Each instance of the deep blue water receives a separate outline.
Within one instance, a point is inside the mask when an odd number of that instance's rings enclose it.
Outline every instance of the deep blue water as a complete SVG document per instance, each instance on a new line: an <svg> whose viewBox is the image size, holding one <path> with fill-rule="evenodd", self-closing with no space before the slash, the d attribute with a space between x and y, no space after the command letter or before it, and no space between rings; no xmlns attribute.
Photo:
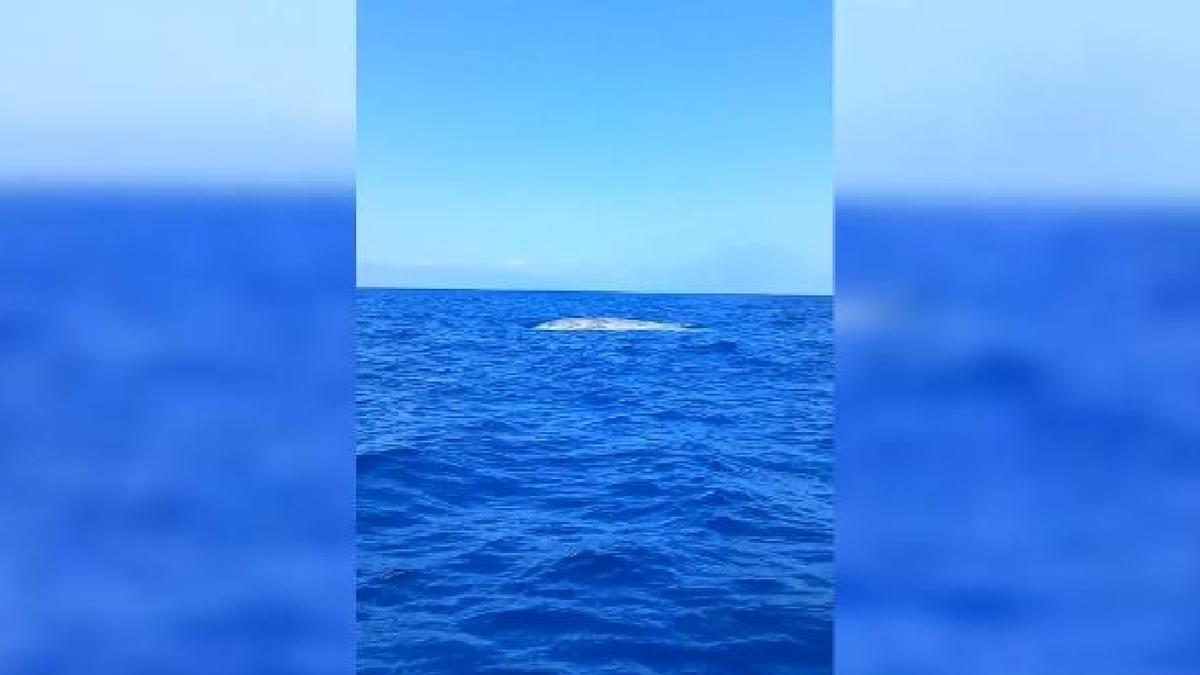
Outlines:
<svg viewBox="0 0 1200 675"><path fill-rule="evenodd" d="M349 671L354 642L353 603L353 311L355 200L351 187L329 193L182 191L127 188L0 190L0 538L0 673L323 675Z"/></svg>
<svg viewBox="0 0 1200 675"><path fill-rule="evenodd" d="M918 203L840 200L837 215L837 665L847 675L1060 673L1186 675L1200 673L1200 537L1196 537L1200 498L1200 264L1200 208L1181 205Z"/></svg>
<svg viewBox="0 0 1200 675"><path fill-rule="evenodd" d="M360 673L826 673L832 670L832 303L829 298L500 292L360 290L357 323L358 616ZM683 333L551 333L531 330L538 322L571 316L610 316L694 324L701 330Z"/></svg>

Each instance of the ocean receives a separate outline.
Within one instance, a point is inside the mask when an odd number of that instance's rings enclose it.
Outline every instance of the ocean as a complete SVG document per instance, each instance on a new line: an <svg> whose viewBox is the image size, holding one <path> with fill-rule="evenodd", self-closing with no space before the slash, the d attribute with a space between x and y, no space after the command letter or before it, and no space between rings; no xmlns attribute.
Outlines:
<svg viewBox="0 0 1200 675"><path fill-rule="evenodd" d="M357 380L356 389L358 669L365 673L830 673L833 649L833 380L832 301L831 297L678 295L571 292L502 292L363 289L357 293ZM612 317L683 324L685 331L590 332L534 330L542 322L571 317Z"/></svg>
<svg viewBox="0 0 1200 675"><path fill-rule="evenodd" d="M1185 675L1200 672L1200 612L1200 538L1195 537L1200 500L1200 351L1196 348L1200 324L1200 208L1178 205L923 203L840 200L837 215L837 670L851 675L1064 673Z"/></svg>
<svg viewBox="0 0 1200 675"><path fill-rule="evenodd" d="M314 675L350 671L354 644L354 599L353 314L355 203L353 190L253 192L78 188L0 189L0 514L6 544L0 556L0 671L7 673L176 674L267 673Z"/></svg>

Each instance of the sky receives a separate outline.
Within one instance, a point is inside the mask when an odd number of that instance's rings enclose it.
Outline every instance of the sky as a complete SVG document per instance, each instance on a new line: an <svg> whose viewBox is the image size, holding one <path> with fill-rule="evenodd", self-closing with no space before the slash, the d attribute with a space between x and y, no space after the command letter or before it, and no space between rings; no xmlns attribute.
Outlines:
<svg viewBox="0 0 1200 675"><path fill-rule="evenodd" d="M826 0L612 0L568 3L557 0L462 0L446 2L363 0L358 8L358 276L360 285L698 292L830 293L832 285L831 6Z"/></svg>
<svg viewBox="0 0 1200 675"><path fill-rule="evenodd" d="M1133 202L1194 201L1200 197L1200 104L1197 83L1200 61L1200 5L1192 0L971 0L838 0L836 36L836 180L838 193L919 199L1120 201Z"/></svg>
<svg viewBox="0 0 1200 675"><path fill-rule="evenodd" d="M238 187L351 185L354 179L355 107L355 0L106 0L41 0L6 3L0 28L0 185L98 185Z"/></svg>

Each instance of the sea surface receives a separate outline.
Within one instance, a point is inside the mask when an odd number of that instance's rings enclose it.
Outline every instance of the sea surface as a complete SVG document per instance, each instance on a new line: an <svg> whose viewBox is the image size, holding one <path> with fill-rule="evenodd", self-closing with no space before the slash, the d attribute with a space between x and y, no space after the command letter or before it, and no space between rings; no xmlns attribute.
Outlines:
<svg viewBox="0 0 1200 675"><path fill-rule="evenodd" d="M182 190L131 187L0 189L0 537L0 672L34 675L51 673L212 675L238 673L309 675L348 672L353 664L354 479L351 453L353 434L353 311L355 203L352 187L331 192Z"/></svg>
<svg viewBox="0 0 1200 675"><path fill-rule="evenodd" d="M832 671L833 536L832 529L832 301L829 297L699 296L592 293L360 290L357 299L358 672L362 673L827 673ZM533 330L541 322L570 317L614 317L687 325L687 331L586 332Z"/></svg>
<svg viewBox="0 0 1200 675"><path fill-rule="evenodd" d="M996 675L1058 673L1185 675L1200 673L1200 536L1200 414L1200 207L1179 204L945 203L840 200L837 215L837 660L839 674L870 675L905 673Z"/></svg>

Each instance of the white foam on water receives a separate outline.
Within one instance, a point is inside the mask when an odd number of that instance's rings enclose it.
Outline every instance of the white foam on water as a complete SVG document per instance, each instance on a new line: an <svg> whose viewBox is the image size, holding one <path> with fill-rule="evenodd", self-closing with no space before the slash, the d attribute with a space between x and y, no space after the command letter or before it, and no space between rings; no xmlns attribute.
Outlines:
<svg viewBox="0 0 1200 675"><path fill-rule="evenodd" d="M685 324L627 319L608 317L574 317L553 320L536 325L533 330L546 331L645 331L678 332L693 330Z"/></svg>

